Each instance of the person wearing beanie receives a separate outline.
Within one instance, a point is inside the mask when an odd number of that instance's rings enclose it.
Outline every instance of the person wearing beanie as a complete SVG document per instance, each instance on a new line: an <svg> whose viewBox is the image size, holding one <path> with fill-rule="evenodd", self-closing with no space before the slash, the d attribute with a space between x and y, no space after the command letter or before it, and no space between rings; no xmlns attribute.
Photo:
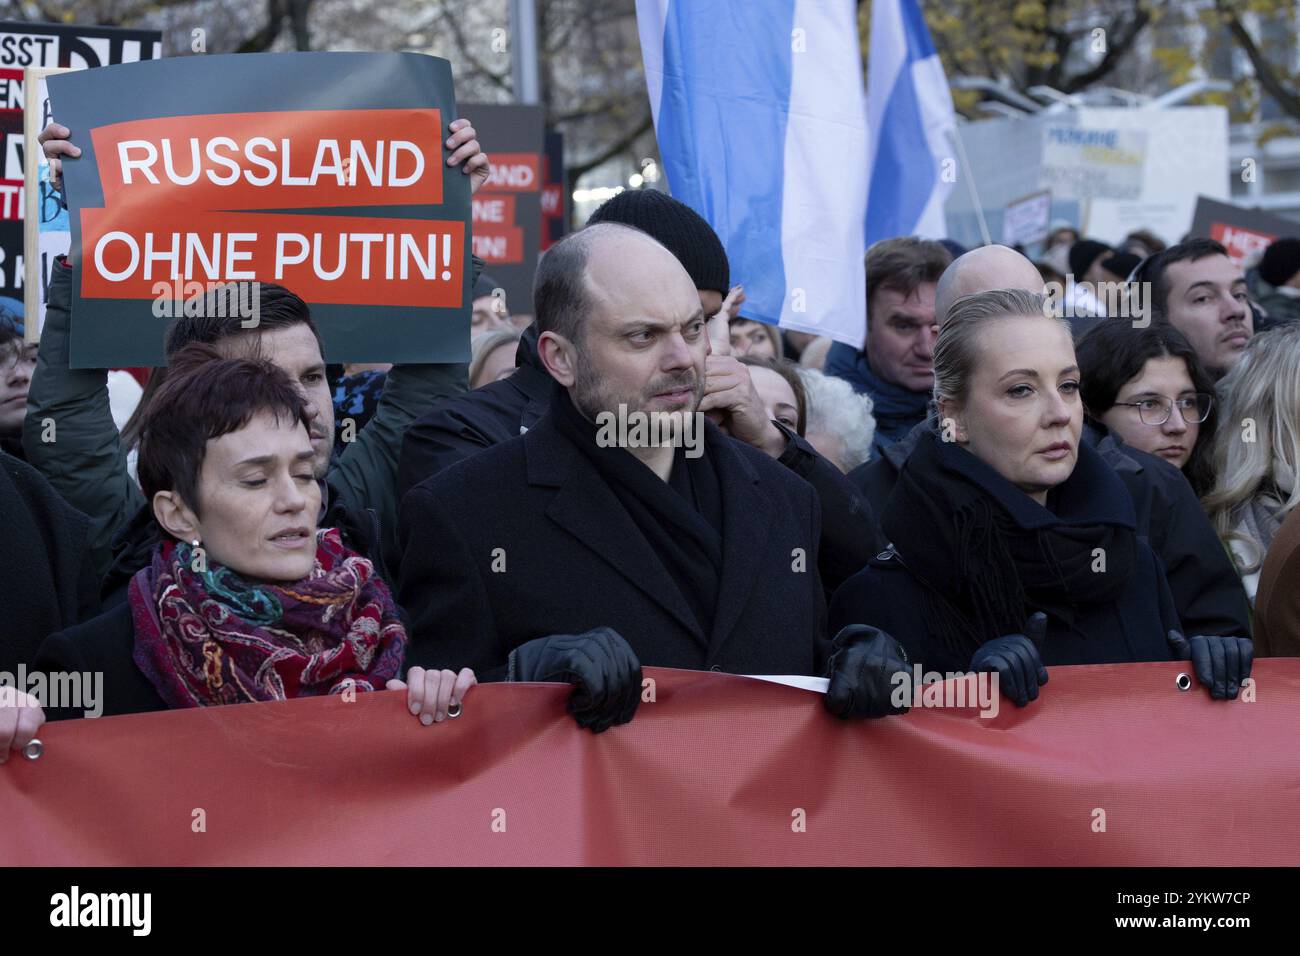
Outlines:
<svg viewBox="0 0 1300 956"><path fill-rule="evenodd" d="M1131 253L1122 252L1107 256L1103 255L1098 261L1099 266L1104 275L1105 281L1114 282L1127 282L1129 276L1141 261L1141 257Z"/></svg>
<svg viewBox="0 0 1300 956"><path fill-rule="evenodd" d="M723 244L707 221L687 205L656 189L624 190L600 206L588 220L588 225L606 222L614 222L635 227L655 238L677 258L696 286L706 318L718 312L730 288L729 262Z"/></svg>
<svg viewBox="0 0 1300 956"><path fill-rule="evenodd" d="M1106 244L1095 240L1084 239L1072 244L1068 257L1068 264L1076 282L1087 282L1094 283L1107 280L1101 273L1100 260L1113 254L1113 250Z"/></svg>
<svg viewBox="0 0 1300 956"><path fill-rule="evenodd" d="M718 318L723 327L710 326L710 337L719 336L707 359L703 399L711 417L733 437L762 450L810 484L816 492L824 520L818 563L823 586L829 591L862 567L878 547L875 515L853 485L804 438L774 421L771 429L762 429L754 409L762 406L745 366L731 353L725 317ZM531 430L548 410L556 389L538 354L539 331L535 323L525 331L516 354L516 371L508 377L443 402L407 429L398 470L398 495L403 497L419 484L427 483L451 465ZM631 226L668 250L691 278L705 319L722 313L731 272L724 247L708 222L683 203L653 189L625 192L604 203L588 221L587 227L610 225ZM726 311L743 296L738 288Z"/></svg>
<svg viewBox="0 0 1300 956"><path fill-rule="evenodd" d="M1260 297L1259 304L1267 314L1271 325L1293 321L1300 318L1300 238L1284 237L1276 240L1267 248L1258 266L1259 277L1273 287L1273 292Z"/></svg>
<svg viewBox="0 0 1300 956"><path fill-rule="evenodd" d="M504 289L500 287L497 281L486 273L482 273L474 283L471 316L471 341L479 336L511 327L510 318Z"/></svg>

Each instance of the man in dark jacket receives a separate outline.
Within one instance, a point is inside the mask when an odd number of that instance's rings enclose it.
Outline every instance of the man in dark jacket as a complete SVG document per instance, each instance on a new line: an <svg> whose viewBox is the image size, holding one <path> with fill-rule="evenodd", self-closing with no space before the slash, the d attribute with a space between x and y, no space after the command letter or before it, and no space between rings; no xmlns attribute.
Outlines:
<svg viewBox="0 0 1300 956"><path fill-rule="evenodd" d="M333 409L320 340L305 303L283 287L261 282L257 329L243 329L238 313L181 317L168 332L168 355L194 340L236 350L254 346L287 372L307 396L313 416L312 442L318 454L314 467L322 486L322 526L341 528L351 547L378 562L380 569L395 552L397 504L394 493L397 452L404 427L435 399L464 388L465 365L400 365L393 368L375 416L339 458L332 455ZM68 334L72 268L57 259L49 291L43 342L31 388L24 437L29 459L70 502L92 517L90 544L105 596L112 597L147 561L158 535L142 493L127 469L126 452L110 415L104 369L72 370L68 365Z"/></svg>
<svg viewBox="0 0 1300 956"><path fill-rule="evenodd" d="M398 499L422 480L467 457L530 430L547 409L554 384L537 354L538 329L535 322L524 332L516 353L516 370L510 377L441 401L406 431L398 469ZM672 252L692 279L705 317L717 315L730 281L729 264L720 240L706 221L685 204L655 190L631 190L604 203L591 217L588 224L621 223L641 229ZM778 424L785 441L776 452L777 460L815 487L823 513L823 535L820 547L822 580L828 592L863 566L878 549L875 515L835 466L818 454L808 441Z"/></svg>
<svg viewBox="0 0 1300 956"><path fill-rule="evenodd" d="M5 584L0 590L0 671L12 673L19 663L30 665L41 642L52 633L75 624L98 611L97 581L86 544L90 522L65 502L33 467L0 451L0 578Z"/></svg>
<svg viewBox="0 0 1300 956"><path fill-rule="evenodd" d="M402 501L401 524L404 548L399 599L412 618L409 665L471 667L484 679L571 679L580 686L570 705L586 711L609 699L600 728L631 719L638 695L626 696L644 664L747 673L826 674L833 684L826 704L844 715L890 713L888 677L903 667L891 638L874 630L854 630L829 647L823 635L825 604L816 567L821 511L812 487L754 447L726 436L699 414L709 345L703 310L687 273L668 250L639 230L608 223L588 227L550 248L539 267L534 292L539 359L557 384L547 411L527 433L479 453L418 484ZM668 441L644 437L667 420L677 424Z"/></svg>
<svg viewBox="0 0 1300 956"><path fill-rule="evenodd" d="M847 380L856 391L871 397L876 426L872 456L904 436L926 416L933 384L933 350L937 334L936 313L936 286L953 257L941 242L902 236L875 242L865 256L867 314L865 340L862 350L842 343L832 344L825 363L826 374Z"/></svg>

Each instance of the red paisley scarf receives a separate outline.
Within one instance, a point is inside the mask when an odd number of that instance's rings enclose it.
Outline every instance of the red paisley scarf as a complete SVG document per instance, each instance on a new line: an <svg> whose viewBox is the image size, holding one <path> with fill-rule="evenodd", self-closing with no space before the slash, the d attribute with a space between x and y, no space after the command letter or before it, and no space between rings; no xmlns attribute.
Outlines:
<svg viewBox="0 0 1300 956"><path fill-rule="evenodd" d="M133 576L128 592L135 628L134 660L170 708L288 699L342 692L350 686L361 691L380 689L400 671L407 639L391 594L368 560L346 548L334 528L318 531L316 566L307 578L287 585L247 581L225 567L214 565L205 570L189 545L169 538L154 551L152 563Z"/></svg>

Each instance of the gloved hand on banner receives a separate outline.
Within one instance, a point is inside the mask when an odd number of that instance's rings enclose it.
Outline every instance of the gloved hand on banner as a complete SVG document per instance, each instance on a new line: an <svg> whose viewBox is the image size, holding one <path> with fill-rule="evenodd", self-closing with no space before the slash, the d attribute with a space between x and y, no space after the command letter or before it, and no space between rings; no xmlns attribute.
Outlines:
<svg viewBox="0 0 1300 956"><path fill-rule="evenodd" d="M579 635L555 635L526 642L513 650L509 657L507 681L571 682L576 687L569 699L569 710L579 725L599 734L614 724L625 724L633 718L641 698L642 674L640 663L628 642L611 627L599 627Z"/></svg>
<svg viewBox="0 0 1300 956"><path fill-rule="evenodd" d="M35 697L19 691L14 686L0 686L0 764L5 764L12 751L20 752L31 742L45 721L44 712Z"/></svg>
<svg viewBox="0 0 1300 956"><path fill-rule="evenodd" d="M1253 663L1253 642L1246 638L1227 636L1194 636L1188 640L1178 630L1169 630L1167 638L1176 660L1192 662L1198 680L1209 689L1213 699L1236 699L1243 682L1250 676Z"/></svg>
<svg viewBox="0 0 1300 956"><path fill-rule="evenodd" d="M834 715L841 718L878 717L908 712L908 705L895 706L892 699L897 683L893 676L901 671L911 681L906 653L900 644L888 634L868 625L849 625L841 630L834 639L827 669L829 688L823 699L824 705Z"/></svg>
<svg viewBox="0 0 1300 956"><path fill-rule="evenodd" d="M1046 633L1047 618L1043 612L1037 612L1028 619L1024 634L1011 634L994 639L981 646L972 657L969 669L976 672L997 672L1001 692L1020 707L1026 706L1029 701L1037 699L1039 686L1048 682L1048 674L1041 658L1041 649Z"/></svg>
<svg viewBox="0 0 1300 956"><path fill-rule="evenodd" d="M461 705L469 689L477 684L476 676L470 668L462 668L458 674L448 669L438 670L413 666L407 671L406 680L391 679L385 684L388 690L408 689L408 709L425 726L459 715Z"/></svg>

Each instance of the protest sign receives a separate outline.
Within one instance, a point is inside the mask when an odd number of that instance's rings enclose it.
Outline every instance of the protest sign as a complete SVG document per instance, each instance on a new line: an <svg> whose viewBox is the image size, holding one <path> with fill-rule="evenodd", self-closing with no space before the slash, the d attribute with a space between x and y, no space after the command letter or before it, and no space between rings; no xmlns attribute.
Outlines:
<svg viewBox="0 0 1300 956"><path fill-rule="evenodd" d="M473 199L473 252L484 261L486 271L505 292L507 306L512 313L532 313L531 289L540 245L542 226L542 196L544 157L544 110L537 106L464 104L465 115L473 122L480 144L492 161L492 173Z"/></svg>
<svg viewBox="0 0 1300 956"><path fill-rule="evenodd" d="M1200 238L1209 238L1222 243L1235 263L1242 265L1252 256L1262 252L1276 238L1287 236L1300 237L1300 222L1256 209L1250 209L1200 196L1195 207L1191 235Z"/></svg>
<svg viewBox="0 0 1300 956"><path fill-rule="evenodd" d="M1067 198L1134 200L1141 194L1147 149L1147 130L1112 127L1083 127L1070 123L1055 123L1044 126L1040 179L1041 184Z"/></svg>
<svg viewBox="0 0 1300 956"><path fill-rule="evenodd" d="M64 163L75 258L71 358L74 368L160 364L164 330L184 299L191 308L203 292L235 279L283 284L309 304L330 361L460 362L468 360L469 179L446 165L448 124L457 116L450 67L446 60L418 54L281 53L178 58L50 77L49 85L59 122L79 131L82 158Z"/></svg>
<svg viewBox="0 0 1300 956"><path fill-rule="evenodd" d="M1131 231L1147 228L1168 242L1175 242L1189 229L1197 194L1224 200L1230 197L1228 114L1219 106L1182 106L1163 109L1143 108L1081 107L1062 113L977 121L962 126L962 176L976 188L952 190L945 205L950 237L968 245L983 243L979 222L982 215L994 237L1001 236L1001 219L1006 208L1034 189L1051 191L1050 219L1063 219L1089 236L1117 244Z"/></svg>
<svg viewBox="0 0 1300 956"><path fill-rule="evenodd" d="M548 128L545 133L544 182L541 200L543 221L540 250L544 251L567 234L569 226L569 196L566 187L566 175L563 152L563 133Z"/></svg>
<svg viewBox="0 0 1300 956"><path fill-rule="evenodd" d="M39 342L45 309L46 294L55 258L69 251L71 239L67 212L49 178L50 165L44 156L39 134L52 118L46 82L47 76L68 71L58 68L28 68L24 70L24 152L35 160L24 166L24 300L27 341Z"/></svg>
<svg viewBox="0 0 1300 956"><path fill-rule="evenodd" d="M109 64L154 59L161 57L161 33L156 31L0 21L0 127L5 137L5 162L0 184L0 311L9 311L25 322L27 341L39 341L39 325L44 313L44 296L54 256L67 251L66 218L44 177L45 162L34 137L48 121L49 113L43 78L47 72L85 69ZM32 215L46 227L63 224L63 236L49 236L44 246L35 240L35 232L25 237L24 222ZM40 85L33 91L26 80L30 72ZM25 164L25 156L35 157L36 163Z"/></svg>
<svg viewBox="0 0 1300 956"><path fill-rule="evenodd" d="M1051 204L1051 192L1043 191L1014 201L1004 208L1002 231L1002 244L1009 246L1026 246L1046 239L1050 222Z"/></svg>

